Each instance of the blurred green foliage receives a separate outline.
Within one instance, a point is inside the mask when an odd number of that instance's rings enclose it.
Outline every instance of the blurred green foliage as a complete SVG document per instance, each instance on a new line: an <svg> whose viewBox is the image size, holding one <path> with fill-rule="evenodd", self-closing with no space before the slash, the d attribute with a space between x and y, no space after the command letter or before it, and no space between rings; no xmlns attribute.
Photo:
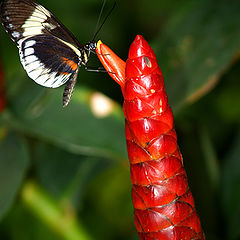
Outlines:
<svg viewBox="0 0 240 240"><path fill-rule="evenodd" d="M80 69L77 87L70 104L66 109L62 109L62 86L58 89L46 89L36 84L28 78L20 63L16 48L2 28L0 28L0 53L4 72L7 101L7 107L0 115L0 240L13 240L97 239L131 240L138 239L133 223L130 191L131 187L124 135L124 119L121 108L122 99L120 88L104 73L90 73ZM167 92L174 112L176 129L190 185L194 195L197 208L207 239L224 239L235 240L240 239L240 205L239 201L240 189L240 96L240 63L239 59L240 49L240 1L234 0L167 1L163 0L141 1L129 1L123 0L117 2L117 6L99 34L99 38L125 60L131 43L137 34L142 34L154 49L164 76ZM81 43L91 40L102 1L72 0L66 1L42 0L41 3L53 12L74 34ZM90 101L95 91L103 93L115 102L113 110L107 117L99 118L92 111ZM100 66L99 61L93 56L90 61L91 66ZM114 2L108 1L104 13L109 10Z"/></svg>

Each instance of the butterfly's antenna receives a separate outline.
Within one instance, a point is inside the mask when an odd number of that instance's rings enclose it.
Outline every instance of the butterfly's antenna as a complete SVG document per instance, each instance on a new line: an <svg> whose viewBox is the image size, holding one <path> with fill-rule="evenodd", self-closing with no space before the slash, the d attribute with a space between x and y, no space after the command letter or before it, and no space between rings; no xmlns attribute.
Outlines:
<svg viewBox="0 0 240 240"><path fill-rule="evenodd" d="M101 25L100 24L100 28L99 26L98 28L100 20L103 10L104 6L106 2L106 0L104 0L99 16L95 30L95 32L93 36L93 40L95 40L96 37L99 32L106 21L108 17L109 17L116 5L116 1L115 1L113 6L110 10L109 12L104 19Z"/></svg>
<svg viewBox="0 0 240 240"><path fill-rule="evenodd" d="M99 14L97 22L94 33L93 40L95 36L98 28L99 24L102 14L104 7L106 3L106 0L104 0L102 5L101 10Z"/></svg>

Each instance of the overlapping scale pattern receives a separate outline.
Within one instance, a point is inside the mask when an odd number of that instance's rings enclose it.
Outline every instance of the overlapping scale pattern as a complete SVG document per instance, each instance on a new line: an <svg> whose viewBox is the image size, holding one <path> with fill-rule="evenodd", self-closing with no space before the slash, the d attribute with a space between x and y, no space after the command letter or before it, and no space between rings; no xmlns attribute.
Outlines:
<svg viewBox="0 0 240 240"><path fill-rule="evenodd" d="M188 186L187 177L183 167L183 160L177 144L177 139L173 123L173 115L166 95L162 73L157 63L156 57L153 51L145 40L141 36L137 36L135 40L130 47L128 60L126 61L125 86L123 89L124 101L124 112L126 119L126 139L131 171L132 191L132 198L134 209L134 219L137 230L141 239L159 239L163 240L184 239L204 239L199 219L196 212L193 198Z"/></svg>

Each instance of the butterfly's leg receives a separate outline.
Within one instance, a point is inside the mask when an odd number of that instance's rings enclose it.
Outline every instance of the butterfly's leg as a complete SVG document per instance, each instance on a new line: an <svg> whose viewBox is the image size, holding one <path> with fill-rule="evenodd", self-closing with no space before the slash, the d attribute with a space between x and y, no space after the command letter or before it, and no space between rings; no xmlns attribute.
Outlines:
<svg viewBox="0 0 240 240"><path fill-rule="evenodd" d="M87 65L85 65L85 70L91 72L108 72L102 67L90 67Z"/></svg>

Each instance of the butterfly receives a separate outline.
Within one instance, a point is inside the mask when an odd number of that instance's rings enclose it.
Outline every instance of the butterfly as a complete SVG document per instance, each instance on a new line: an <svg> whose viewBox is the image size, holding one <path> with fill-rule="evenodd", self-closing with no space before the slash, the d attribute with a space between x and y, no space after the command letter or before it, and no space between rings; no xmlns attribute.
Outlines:
<svg viewBox="0 0 240 240"><path fill-rule="evenodd" d="M3 26L11 38L16 44L19 50L20 60L29 77L42 86L52 88L56 88L66 83L63 94L63 107L67 106L70 101L76 83L79 67L83 64L87 70L87 64L91 53L95 53L96 46L96 42L93 40L84 45L80 44L69 30L48 10L34 0L3 0L0 7L0 18Z"/></svg>

